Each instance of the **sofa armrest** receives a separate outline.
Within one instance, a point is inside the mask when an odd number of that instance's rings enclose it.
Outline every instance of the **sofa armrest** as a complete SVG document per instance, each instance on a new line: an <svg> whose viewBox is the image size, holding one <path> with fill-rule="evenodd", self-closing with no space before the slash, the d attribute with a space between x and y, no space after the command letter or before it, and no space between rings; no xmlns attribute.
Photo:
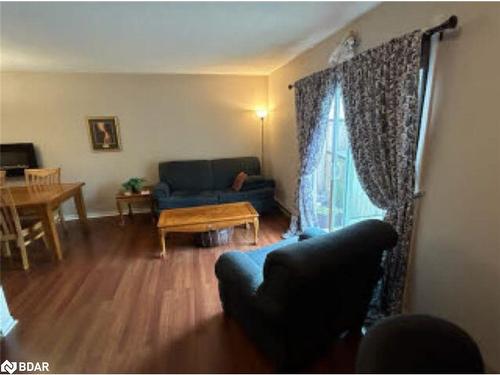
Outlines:
<svg viewBox="0 0 500 375"><path fill-rule="evenodd" d="M153 196L155 199L166 198L170 196L170 188L168 184L164 182L160 182L154 187L153 192Z"/></svg>
<svg viewBox="0 0 500 375"><path fill-rule="evenodd" d="M328 232L320 228L316 227L310 227L303 231L299 236L299 241L301 241L320 236L327 234Z"/></svg>
<svg viewBox="0 0 500 375"><path fill-rule="evenodd" d="M235 251L222 254L218 259L215 265L215 273L220 283L225 284L230 284L249 294L254 294L262 282L262 268L257 265L253 260L244 253Z"/></svg>

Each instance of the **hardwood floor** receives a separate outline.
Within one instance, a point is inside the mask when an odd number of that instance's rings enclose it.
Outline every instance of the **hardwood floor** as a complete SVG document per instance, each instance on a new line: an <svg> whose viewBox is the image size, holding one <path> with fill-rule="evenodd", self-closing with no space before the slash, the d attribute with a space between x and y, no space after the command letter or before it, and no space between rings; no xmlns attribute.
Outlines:
<svg viewBox="0 0 500 375"><path fill-rule="evenodd" d="M137 215L122 228L116 217L89 220L89 233L82 230L76 221L68 222L68 234L61 237L65 260L57 263L41 243L32 247L29 255L32 268L28 273L21 269L18 252L13 250L14 260L2 259L2 282L12 315L20 322L1 344L1 360L28 361L48 361L52 372L153 372L204 373L273 372L273 367L246 337L234 321L224 317L220 306L213 264L221 253L234 249L252 249L253 232L244 228L236 228L232 244L215 248L194 248L192 234L169 234L169 248L166 260L160 260L158 234L148 215ZM354 336L338 342L328 356L307 371L313 372L352 372L358 341ZM287 224L286 218L280 215L262 216L259 246L278 241Z"/></svg>

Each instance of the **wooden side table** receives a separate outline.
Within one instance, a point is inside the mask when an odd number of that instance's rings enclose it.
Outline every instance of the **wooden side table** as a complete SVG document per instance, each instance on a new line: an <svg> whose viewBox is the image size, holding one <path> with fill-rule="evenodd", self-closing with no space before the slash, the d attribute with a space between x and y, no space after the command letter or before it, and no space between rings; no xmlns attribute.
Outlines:
<svg viewBox="0 0 500 375"><path fill-rule="evenodd" d="M120 224L123 225L125 224L122 207L122 204L128 204L129 216L131 217L133 216L132 203L148 203L150 207L153 223L155 222L155 218L154 201L152 197L152 187L148 186L140 193L132 193L128 195L122 192L118 193L116 196L116 204L120 217Z"/></svg>

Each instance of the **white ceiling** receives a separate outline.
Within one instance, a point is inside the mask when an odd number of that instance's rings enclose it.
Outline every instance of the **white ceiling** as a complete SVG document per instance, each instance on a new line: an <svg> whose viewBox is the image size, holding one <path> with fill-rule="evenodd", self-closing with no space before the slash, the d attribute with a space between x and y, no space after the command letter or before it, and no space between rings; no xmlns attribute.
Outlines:
<svg viewBox="0 0 500 375"><path fill-rule="evenodd" d="M288 62L294 57L317 43L358 16L377 5L377 2L139 2L72 3L68 2L2 2L1 7L1 58L2 70L86 72L184 73L267 74Z"/></svg>

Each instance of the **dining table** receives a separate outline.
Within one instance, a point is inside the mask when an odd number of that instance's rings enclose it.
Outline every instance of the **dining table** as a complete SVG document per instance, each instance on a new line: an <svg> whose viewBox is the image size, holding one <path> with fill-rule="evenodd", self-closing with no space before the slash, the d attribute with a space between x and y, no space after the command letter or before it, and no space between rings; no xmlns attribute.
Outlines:
<svg viewBox="0 0 500 375"><path fill-rule="evenodd" d="M75 182L73 183L62 183L46 185L28 186L25 185L9 187L15 206L21 213L28 212L39 217L43 224L44 231L50 245L58 260L63 260L61 244L54 217L54 210L58 208L62 203L73 198L80 222L87 230L88 224L86 210L82 190L85 183L81 182Z"/></svg>

